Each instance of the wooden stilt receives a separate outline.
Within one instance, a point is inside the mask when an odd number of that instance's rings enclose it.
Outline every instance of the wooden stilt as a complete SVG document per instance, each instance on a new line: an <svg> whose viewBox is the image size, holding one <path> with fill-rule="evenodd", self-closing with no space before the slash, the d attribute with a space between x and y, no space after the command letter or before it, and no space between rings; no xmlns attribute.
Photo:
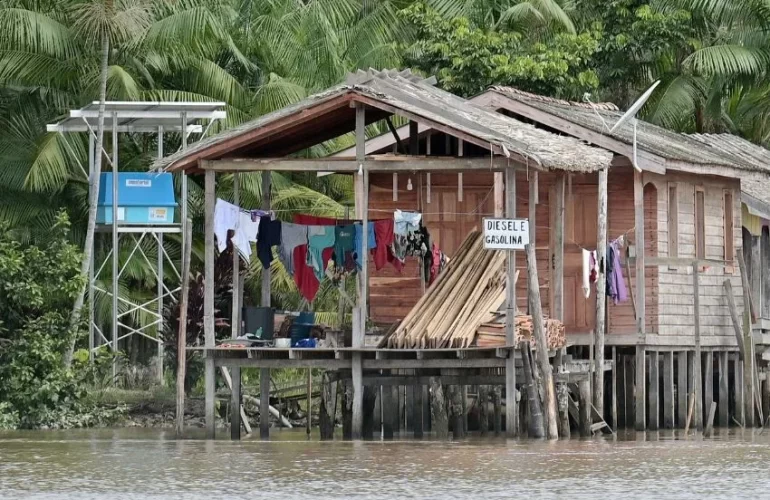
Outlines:
<svg viewBox="0 0 770 500"><path fill-rule="evenodd" d="M205 174L204 197L205 220L204 279L204 313L203 321L205 346L210 349L215 346L214 313L214 225L215 185L215 171L207 170ZM215 371L214 360L212 356L205 356L205 415L207 439L215 439L215 416Z"/></svg>
<svg viewBox="0 0 770 500"><path fill-rule="evenodd" d="M687 351L681 351L677 353L677 427L684 428L685 421L687 416L687 406L688 390Z"/></svg>
<svg viewBox="0 0 770 500"><path fill-rule="evenodd" d="M599 264L599 271L596 284L596 320L594 352L594 359L593 404L598 414L604 419L604 368L606 316L606 261L607 239L607 195L608 169L599 170L598 177L598 186L597 257Z"/></svg>
<svg viewBox="0 0 770 500"><path fill-rule="evenodd" d="M728 352L724 351L718 353L718 377L719 381L718 398L718 425L725 428L729 426L729 393Z"/></svg>
<svg viewBox="0 0 770 500"><path fill-rule="evenodd" d="M690 394L688 404L688 411L685 423L684 432L685 436L687 436L692 420L695 404L696 395L694 392Z"/></svg>
<svg viewBox="0 0 770 500"><path fill-rule="evenodd" d="M523 342L523 347L521 350L523 363L524 381L524 386L526 389L528 412L528 433L530 438L541 438L545 436L543 416L540 400L532 372L532 355L529 342Z"/></svg>
<svg viewBox="0 0 770 500"><path fill-rule="evenodd" d="M184 429L185 390L186 370L186 350L187 344L186 340L189 297L189 283L191 252L192 224L191 219L184 220L183 257L179 314L179 325L177 343L176 414L176 432L178 437L182 436Z"/></svg>
<svg viewBox="0 0 770 500"><path fill-rule="evenodd" d="M696 260L692 265L693 273L694 320L695 352L693 386L696 395L695 402L695 426L698 431L703 431L703 379L701 371L702 365L701 339L700 322L700 310L699 305L700 301L699 280L699 265Z"/></svg>
<svg viewBox="0 0 770 500"><path fill-rule="evenodd" d="M735 412L735 418L740 424L740 425L745 427L745 418L744 391L743 364L740 359L736 356L734 362L734 390Z"/></svg>
<svg viewBox="0 0 770 500"><path fill-rule="evenodd" d="M589 437L591 434L591 411L590 407L591 403L590 386L588 380L582 380L578 382L579 396L579 428L581 437Z"/></svg>
<svg viewBox="0 0 770 500"><path fill-rule="evenodd" d="M514 324L516 309L515 271L516 261L515 252L507 251L506 318L506 346L510 347L505 367L506 385L505 391L506 403L506 433L508 437L516 437L518 428L517 421L516 398L516 382L515 359L516 355ZM514 167L507 167L505 171L506 197L506 215L511 218L515 217L516 209L516 175Z"/></svg>
<svg viewBox="0 0 770 500"><path fill-rule="evenodd" d="M449 387L449 393L452 421L453 439L461 439L465 437L463 422L462 395L462 390L461 386L454 385Z"/></svg>
<svg viewBox="0 0 770 500"><path fill-rule="evenodd" d="M485 385L480 385L478 388L479 416L479 428L481 436L487 436L489 429L489 414L488 410L489 400L489 386Z"/></svg>
<svg viewBox="0 0 770 500"><path fill-rule="evenodd" d="M674 396L674 353L670 351L663 353L663 424L665 429L674 429L674 424L675 405Z"/></svg>
<svg viewBox="0 0 770 500"><path fill-rule="evenodd" d="M233 367L231 370L231 402L230 406L231 428L231 440L240 440L241 416L241 371L239 367Z"/></svg>
<svg viewBox="0 0 770 500"><path fill-rule="evenodd" d="M463 431L466 435L468 431L468 408L467 401L468 389L467 385L462 385L461 388L462 415L463 425Z"/></svg>
<svg viewBox="0 0 770 500"><path fill-rule="evenodd" d="M656 351L650 351L648 354L649 370L648 397L648 406L649 410L648 421L648 430L659 430L659 353Z"/></svg>
<svg viewBox="0 0 770 500"><path fill-rule="evenodd" d="M766 419L770 418L770 373L765 372L765 378L762 384L761 391L762 389L762 398L763 414ZM765 427L766 422L762 422L763 427Z"/></svg>
<svg viewBox="0 0 770 500"><path fill-rule="evenodd" d="M413 425L414 437L417 439L422 439L424 426L423 421L423 385L412 386L413 394Z"/></svg>
<svg viewBox="0 0 770 500"><path fill-rule="evenodd" d="M231 311L232 315L231 324L231 338L236 339L240 334L240 293L241 289L240 284L240 254L233 241L232 248L232 296ZM240 367L231 367L231 439L236 440L240 440L241 376ZM240 204L239 183L239 173L233 173L233 201L236 206Z"/></svg>
<svg viewBox="0 0 770 500"><path fill-rule="evenodd" d="M332 383L330 379L329 372L325 371L322 377L320 405L319 406L319 424L320 440L333 440L336 409L336 383Z"/></svg>
<svg viewBox="0 0 770 500"><path fill-rule="evenodd" d="M527 245L527 280L528 299L533 325L533 334L537 347L537 360L542 383L544 388L544 411L546 427L546 434L549 439L558 439L558 423L556 397L552 371L548 356L547 341L544 328L536 258L534 246Z"/></svg>
<svg viewBox="0 0 770 500"><path fill-rule="evenodd" d="M627 428L635 428L635 376L636 376L635 365L636 355L625 356L626 361L625 365L626 369L625 374L625 388L624 393L626 413L626 419L625 423Z"/></svg>
<svg viewBox="0 0 770 500"><path fill-rule="evenodd" d="M619 429L618 414L617 392L618 378L618 359L615 345L612 348L612 385L611 408L611 412L612 424L615 430Z"/></svg>
<svg viewBox="0 0 770 500"><path fill-rule="evenodd" d="M501 403L502 397L502 390L501 386L494 386L492 394L493 402L493 430L495 436L499 436L501 432L502 428L502 407Z"/></svg>
<svg viewBox="0 0 770 500"><path fill-rule="evenodd" d="M704 436L705 435L711 434L713 430L713 425L717 404L714 402L712 400L708 408L709 408L708 415L704 432Z"/></svg>
<svg viewBox="0 0 770 500"><path fill-rule="evenodd" d="M707 351L704 357L705 367L703 374L703 397L704 399L703 408L710 412L711 405L714 401L713 386L713 351Z"/></svg>
<svg viewBox="0 0 770 500"><path fill-rule="evenodd" d="M270 368L260 368L260 438L264 440L269 439L270 435L269 407L270 389Z"/></svg>
<svg viewBox="0 0 770 500"><path fill-rule="evenodd" d="M431 420L432 429L436 437L440 439L447 439L449 434L448 427L448 418L446 410L447 407L443 388L439 377L431 377L430 392Z"/></svg>
<svg viewBox="0 0 770 500"><path fill-rule="evenodd" d="M362 437L365 440L372 440L374 435L374 411L376 404L377 395L373 387L369 386L364 386L363 391L363 414Z"/></svg>
<svg viewBox="0 0 770 500"><path fill-rule="evenodd" d="M355 115L356 159L361 166L361 173L355 180L359 183L360 201L356 206L356 216L362 220L363 227L367 227L368 221L368 171L365 165L365 108L363 104L355 103ZM363 423L363 387L362 356L360 352L353 352L352 357L352 388L353 392L352 411L352 439L361 439ZM358 302L357 313L354 317L353 330L353 348L363 348L367 314L368 276L368 259L364 258L362 262L358 295ZM363 231L363 247L368 248L368 231ZM416 136L409 141L417 141Z"/></svg>
<svg viewBox="0 0 770 500"><path fill-rule="evenodd" d="M382 394L381 401L382 424L383 440L392 440L394 436L394 432L392 414L393 403L392 388L387 386L384 386L380 388Z"/></svg>
<svg viewBox="0 0 770 500"><path fill-rule="evenodd" d="M342 416L343 440L348 440L352 439L352 404L353 406L352 384L352 380L347 380L341 384L342 400Z"/></svg>
<svg viewBox="0 0 770 500"><path fill-rule="evenodd" d="M402 428L401 411L401 392L399 386L391 386L391 396L393 405L390 411L391 424L394 434L399 434Z"/></svg>
<svg viewBox="0 0 770 500"><path fill-rule="evenodd" d="M635 378L635 427L637 431L642 431L646 430L646 367L646 355L644 346L638 345L636 347L635 370L636 371Z"/></svg>

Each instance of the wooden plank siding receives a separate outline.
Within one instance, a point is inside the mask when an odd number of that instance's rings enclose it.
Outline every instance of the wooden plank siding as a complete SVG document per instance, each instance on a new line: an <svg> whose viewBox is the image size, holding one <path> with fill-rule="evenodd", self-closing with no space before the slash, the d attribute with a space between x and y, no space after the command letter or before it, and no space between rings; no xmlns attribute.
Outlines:
<svg viewBox="0 0 770 500"><path fill-rule="evenodd" d="M435 172L431 174L431 204L426 199L426 173L398 173L398 202L393 201L392 174L370 174L370 219L390 217L395 209L422 211L433 241L451 258L453 252L472 229L481 227L482 217L492 217L494 211L493 172L467 172L463 175L463 202L457 199L458 180L456 173L447 174ZM659 174L644 173L645 256L669 257L669 187L675 184L677 196L678 257L695 259L695 232L694 209L696 184L704 189L705 258L721 260L724 256L724 231L723 206L725 188L739 193L738 181L679 173ZM581 246L591 249L595 246L595 227L597 175L572 174L565 197L565 269L564 310L565 322L583 326L567 328L567 334L586 333L594 326L595 290L588 300L582 298L578 275L568 276L568 267L580 266ZM692 275L689 267L674 268L649 266L645 277L646 331L663 335L692 335L693 323ZM410 257L401 275L390 265L377 272L371 264L370 292L371 316L377 322L392 322L403 318L421 295L419 260ZM722 282L727 276L732 282L738 307L742 307L741 281L737 269L707 268L701 270L701 335L733 336L727 304L722 291ZM536 246L544 315L550 314L552 257L551 245L552 205L556 174L542 171L539 176L539 203L537 209ZM634 240L633 172L629 168L610 170L608 185L608 242L623 234L631 244ZM629 292L629 300L621 304L608 303L608 334L636 334L634 311L630 296L636 278L633 264L628 275L623 255L623 273ZM520 171L517 176L517 216L526 218L528 211L528 182L526 172ZM517 307L526 312L526 262L522 251L516 260L519 277L517 288ZM741 250L740 196L733 196L733 243L737 252ZM577 214L578 199L582 194L584 215ZM407 191L407 181L411 177L413 189Z"/></svg>
<svg viewBox="0 0 770 500"><path fill-rule="evenodd" d="M695 234L695 187L704 191L704 219L705 259L724 259L725 237L725 225L723 205L725 188L737 193L740 189L738 180L673 173L665 175L645 174L645 181L655 185L658 191L658 251L660 256L668 256L668 201L665 194L671 184L676 184L678 201L678 253L680 258L696 258ZM692 269L688 266L675 267L658 266L659 293L658 330L659 335L691 335L694 327L694 300L692 290ZM722 283L725 279L730 279L736 295L735 300L740 311L743 306L742 285L738 269L724 268L702 268L700 274L700 318L701 336L734 336L726 299L723 292ZM734 249L739 252L742 247L740 212L740 202L733 197L733 232L732 237Z"/></svg>

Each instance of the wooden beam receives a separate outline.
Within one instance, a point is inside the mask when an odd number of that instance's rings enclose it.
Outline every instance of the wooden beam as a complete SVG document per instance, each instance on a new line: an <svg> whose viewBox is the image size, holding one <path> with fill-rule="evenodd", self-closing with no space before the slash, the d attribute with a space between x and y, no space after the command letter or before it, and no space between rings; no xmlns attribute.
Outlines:
<svg viewBox="0 0 770 500"><path fill-rule="evenodd" d="M648 267L667 266L674 267L690 267L694 265L703 268L707 268L711 267L716 268L723 268L732 266L731 262L726 262L721 260L707 259L699 259L695 260L686 258L666 257L657 257L645 256L645 266Z"/></svg>
<svg viewBox="0 0 770 500"><path fill-rule="evenodd" d="M558 177L556 183L556 203L554 221L554 260L553 279L554 289L553 293L554 301L553 306L554 310L553 314L555 319L564 320L564 242L565 200L566 174L562 173Z"/></svg>
<svg viewBox="0 0 770 500"><path fill-rule="evenodd" d="M693 278L694 316L694 335L695 345L694 368L693 378L695 398L695 424L698 431L703 431L703 391L702 393L703 382L701 370L702 362L700 320L700 313L699 266L694 262L692 266Z"/></svg>
<svg viewBox="0 0 770 500"><path fill-rule="evenodd" d="M489 170L502 171L507 167L507 160L502 156L487 157L422 156L414 155L377 155L364 157L369 172L402 172L435 171ZM357 172L360 161L346 158L325 157L327 158L236 158L206 161L202 162L203 171L212 170L219 172L244 172L267 171L302 172L327 172L350 173Z"/></svg>
<svg viewBox="0 0 770 500"><path fill-rule="evenodd" d="M357 175L359 183L360 204L356 206L356 211L363 223L365 229L368 225L368 165L365 159L365 106L359 103L355 103L355 111L356 163L361 167L361 173ZM362 357L361 353L354 353L351 359L353 395L352 422L352 439L359 439L363 438L363 376ZM353 333L353 347L363 347L366 323L368 283L368 258L363 258L359 285L357 314L354 314ZM368 248L368 231L363 230L363 248Z"/></svg>
<svg viewBox="0 0 770 500"><path fill-rule="evenodd" d="M608 169L599 170L598 177L597 238L597 259L599 263L599 271L596 284L596 310L594 354L595 363L593 389L593 404L600 416L604 418L603 406L604 400L604 372L602 368L604 360L606 317L606 272L607 264L606 260L607 254L607 199Z"/></svg>
<svg viewBox="0 0 770 500"><path fill-rule="evenodd" d="M511 437L516 437L518 433L518 415L516 399L516 393L515 348L513 348L505 360L506 385L505 389L506 399L506 436ZM515 345L515 329L514 322L516 310L515 269L516 254L512 251L507 251L506 313L506 345ZM506 204L506 216L513 219L516 214L516 173L514 167L508 167L505 172Z"/></svg>
<svg viewBox="0 0 770 500"><path fill-rule="evenodd" d="M215 341L214 317L214 208L216 195L215 178L215 171L210 171L205 173L204 192L204 209L205 229L204 242L205 246L204 253L204 302L203 321L205 346L209 348L214 347ZM215 439L215 370L213 359L206 357L205 364L205 416L207 435L207 439Z"/></svg>
<svg viewBox="0 0 770 500"><path fill-rule="evenodd" d="M636 266L636 317L637 331L641 337L645 332L645 320L646 316L645 297L645 262L644 211L644 204L643 183L642 174L635 170L634 173L634 204L635 226Z"/></svg>

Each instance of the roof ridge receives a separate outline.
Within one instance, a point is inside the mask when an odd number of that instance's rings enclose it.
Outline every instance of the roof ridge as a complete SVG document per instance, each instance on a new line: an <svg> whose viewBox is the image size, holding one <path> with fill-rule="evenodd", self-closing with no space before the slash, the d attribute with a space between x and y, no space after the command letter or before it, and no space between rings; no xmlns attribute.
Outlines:
<svg viewBox="0 0 770 500"><path fill-rule="evenodd" d="M619 107L615 104L607 101L594 103L573 101L561 99L525 91L509 86L491 86L490 89L501 93L514 94L519 96L552 104L557 104L565 106L576 107L587 109L596 109L608 111L619 111Z"/></svg>

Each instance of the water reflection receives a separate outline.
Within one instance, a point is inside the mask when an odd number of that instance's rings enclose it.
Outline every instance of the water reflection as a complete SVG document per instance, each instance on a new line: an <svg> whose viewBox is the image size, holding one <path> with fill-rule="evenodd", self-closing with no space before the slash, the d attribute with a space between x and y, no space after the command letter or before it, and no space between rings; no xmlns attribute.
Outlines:
<svg viewBox="0 0 770 500"><path fill-rule="evenodd" d="M202 433L193 432L185 440L175 440L170 432L142 429L0 433L0 498L76 499L105 498L175 498L194 499L227 498L314 499L359 497L391 499L506 498L521 496L528 498L704 498L764 497L770 489L770 432L714 430L713 437L704 438L692 432L685 439L681 430L620 433L617 437L551 442L524 441L471 437L461 442L425 441L326 442L307 441L303 430L274 432L272 441L246 440L239 442L202 440Z"/></svg>

